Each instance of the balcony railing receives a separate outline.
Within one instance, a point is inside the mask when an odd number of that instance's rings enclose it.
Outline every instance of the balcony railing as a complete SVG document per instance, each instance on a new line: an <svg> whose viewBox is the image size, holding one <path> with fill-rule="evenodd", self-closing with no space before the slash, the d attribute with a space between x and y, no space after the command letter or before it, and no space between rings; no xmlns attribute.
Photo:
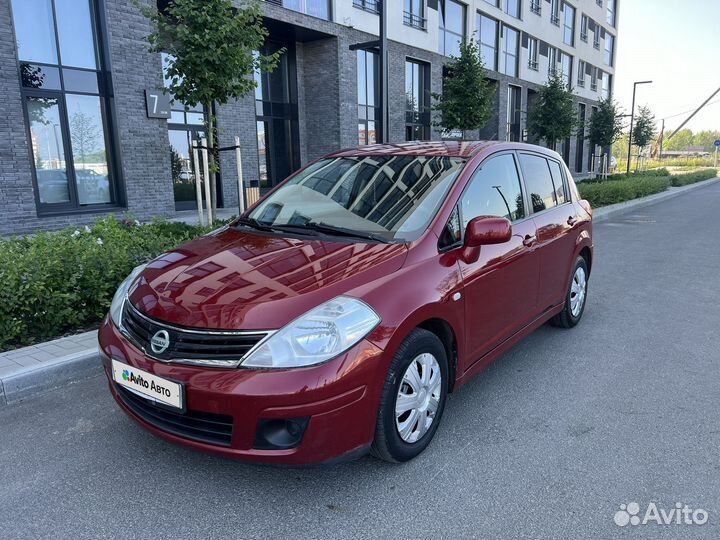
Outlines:
<svg viewBox="0 0 720 540"><path fill-rule="evenodd" d="M560 17L556 14L551 14L550 19L552 24L557 25L555 26L560 26Z"/></svg>
<svg viewBox="0 0 720 540"><path fill-rule="evenodd" d="M591 83L590 87L591 91L596 92L597 90L597 82L591 82Z"/></svg>
<svg viewBox="0 0 720 540"><path fill-rule="evenodd" d="M421 29L426 29L426 18L410 12L404 11L403 21L405 25Z"/></svg>
<svg viewBox="0 0 720 540"><path fill-rule="evenodd" d="M580 87L585 87L585 79L580 79L580 77L577 81L577 86Z"/></svg>
<svg viewBox="0 0 720 540"><path fill-rule="evenodd" d="M378 14L380 9L380 0L353 0L353 6L355 7L371 13Z"/></svg>
<svg viewBox="0 0 720 540"><path fill-rule="evenodd" d="M529 69L534 71L538 71L539 65L537 61L529 60L528 63L528 67Z"/></svg>
<svg viewBox="0 0 720 540"><path fill-rule="evenodd" d="M531 12L537 14L537 15L541 15L541 5L540 1L532 1L530 4L530 8Z"/></svg>
<svg viewBox="0 0 720 540"><path fill-rule="evenodd" d="M588 33L586 32L581 32L580 34L580 38L583 42L587 42L588 40Z"/></svg>

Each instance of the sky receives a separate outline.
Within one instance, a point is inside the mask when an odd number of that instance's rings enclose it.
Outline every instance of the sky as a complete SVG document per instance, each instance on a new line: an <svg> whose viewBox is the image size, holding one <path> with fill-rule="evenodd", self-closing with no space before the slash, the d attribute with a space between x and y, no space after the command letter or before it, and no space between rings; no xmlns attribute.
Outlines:
<svg viewBox="0 0 720 540"><path fill-rule="evenodd" d="M653 84L637 86L636 106L647 105L654 112L660 129L660 119L665 118L665 130L676 128L720 86L720 0L619 0L619 19L616 73L614 84L614 96L626 113L630 112L634 81L652 80ZM694 130L720 130L720 92L710 103L685 126Z"/></svg>

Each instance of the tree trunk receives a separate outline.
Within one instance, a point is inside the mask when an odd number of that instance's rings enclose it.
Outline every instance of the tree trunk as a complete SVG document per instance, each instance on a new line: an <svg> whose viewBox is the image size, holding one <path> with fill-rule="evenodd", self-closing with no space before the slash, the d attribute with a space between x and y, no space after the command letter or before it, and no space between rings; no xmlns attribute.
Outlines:
<svg viewBox="0 0 720 540"><path fill-rule="evenodd" d="M215 120L211 101L206 106L208 113L208 132L207 137L208 145L209 167L210 165L209 178L211 193L211 203L210 201L213 216L217 215L216 211L217 207L217 183L215 153L215 139L214 135L215 127Z"/></svg>

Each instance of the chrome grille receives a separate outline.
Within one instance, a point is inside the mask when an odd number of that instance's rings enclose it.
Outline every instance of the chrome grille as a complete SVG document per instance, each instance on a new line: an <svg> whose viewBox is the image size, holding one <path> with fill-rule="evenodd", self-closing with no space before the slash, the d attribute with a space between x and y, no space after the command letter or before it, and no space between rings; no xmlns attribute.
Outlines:
<svg viewBox="0 0 720 540"><path fill-rule="evenodd" d="M212 330L174 326L141 313L127 298L123 305L121 329L122 333L148 356L160 361L215 367L237 367L243 357L259 345L271 332L263 331L254 332L240 331ZM159 353L153 351L150 342L153 336L162 329L169 334L169 346L163 351Z"/></svg>

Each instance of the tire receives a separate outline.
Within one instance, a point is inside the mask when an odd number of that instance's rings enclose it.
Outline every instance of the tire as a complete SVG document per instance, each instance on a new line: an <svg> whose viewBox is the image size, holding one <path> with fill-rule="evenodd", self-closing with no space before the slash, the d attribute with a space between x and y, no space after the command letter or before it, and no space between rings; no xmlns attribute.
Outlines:
<svg viewBox="0 0 720 540"><path fill-rule="evenodd" d="M377 419L375 438L371 448L371 454L380 459L396 463L408 461L421 453L430 443L439 425L445 406L448 384L448 363L445 348L439 338L431 332L417 327L409 335L401 345L393 358L383 390ZM401 390L409 408L396 418L396 407L399 399L404 399L400 395ZM440 377L439 385L435 377L437 372ZM411 404L419 405L412 409Z"/></svg>
<svg viewBox="0 0 720 540"><path fill-rule="evenodd" d="M551 320L551 324L555 326L568 329L572 328L578 324L583 315L587 298L588 274L587 264L585 260L582 256L578 256L575 262L571 275L570 281L566 295L563 311L556 315ZM582 295L579 301L579 306L576 300L581 291Z"/></svg>

